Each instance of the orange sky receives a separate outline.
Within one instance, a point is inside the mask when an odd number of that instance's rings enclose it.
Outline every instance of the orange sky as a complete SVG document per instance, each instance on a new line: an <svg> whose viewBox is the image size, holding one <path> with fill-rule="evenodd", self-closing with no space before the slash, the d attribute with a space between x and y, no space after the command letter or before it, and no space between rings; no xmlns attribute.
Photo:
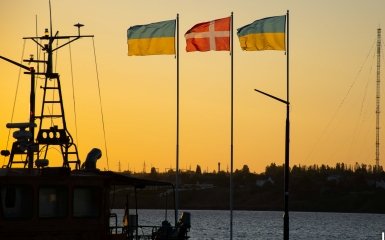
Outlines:
<svg viewBox="0 0 385 240"><path fill-rule="evenodd" d="M234 11L234 27L238 28L258 19L270 16L283 15L290 9L291 149L291 164L326 164L333 165L337 162L374 164L375 154L375 73L376 65L375 52L376 28L385 25L385 2L381 0L364 1L358 0L325 1L281 0L270 2L255 0L220 0L200 1L157 0L139 1L124 0L104 1L100 0L64 1L52 0L54 30L63 35L75 34L76 30L72 25L78 22L86 24L81 33L95 35L95 41L103 106L110 169L117 170L120 160L122 170L142 171L144 162L148 172L152 165L162 171L166 168L175 167L176 65L175 56L127 57L126 31L129 26L173 19L180 13L180 165L182 169L195 168L198 163L205 170L213 171L221 161L222 170L230 165L230 57L228 52L185 53L183 33L197 23L225 17ZM239 169L246 163L252 171L261 172L271 161L281 165L284 160L284 140L285 106L254 92L255 87L285 99L286 87L286 56L281 51L242 52L234 35L235 126L234 131L234 166ZM57 70L61 75L68 127L78 144L82 160L92 147L99 147L105 152L92 43L92 39L83 39L71 44L75 92L77 124L77 137L74 124L72 85L68 47L59 50ZM22 37L35 35L35 15L38 15L38 31L40 36L48 25L48 0L2 0L0 4L0 55L19 61L22 55L23 43ZM6 148L8 132L4 125L10 121L19 69L1 60L0 65L0 149ZM27 76L22 76L16 106L14 122L24 122L28 120L29 83ZM26 41L24 58L36 52L35 44ZM97 165L101 168L108 168L105 154ZM52 164L58 164L54 155L50 157ZM0 165L8 160L0 157ZM380 156L385 156L383 147ZM381 131L381 142L385 137Z"/></svg>

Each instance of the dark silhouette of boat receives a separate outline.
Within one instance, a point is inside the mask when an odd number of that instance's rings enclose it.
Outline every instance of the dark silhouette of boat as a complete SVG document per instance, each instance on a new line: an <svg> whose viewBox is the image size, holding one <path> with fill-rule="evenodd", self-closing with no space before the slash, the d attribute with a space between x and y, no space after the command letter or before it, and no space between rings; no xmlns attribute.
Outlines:
<svg viewBox="0 0 385 240"><path fill-rule="evenodd" d="M139 225L137 190L149 187L176 191L172 183L135 178L121 173L99 170L96 163L102 155L101 150L94 148L88 154L86 160L82 163L79 158L77 147L67 128L60 82L60 75L53 70L53 52L81 38L94 37L90 35L81 35L80 30L83 25L78 23L74 25L78 30L77 35L60 36L58 32L52 33L52 21L50 21L50 29L46 29L44 36L23 38L32 41L44 52L44 60L36 59L32 56L26 60L27 66L2 56L0 58L25 70L25 74L29 75L31 80L29 121L22 123L8 123L6 127L13 131L14 141L10 150L2 150L0 154L8 158L8 163L0 169L0 239L13 240L112 240L135 239L188 239L187 234L190 228L190 213L183 213L178 221L175 213L174 227L166 219L158 226L143 226ZM118 187L126 189L136 198L135 206L130 206L127 198L124 217L120 217L114 212L111 198ZM35 114L35 88L37 76L44 79L40 116ZM48 158L48 151L53 147L60 148L62 166L51 167ZM57 44L57 40L66 41L62 46ZM54 106L58 108L58 112L49 111ZM135 208L134 214L130 213L130 208Z"/></svg>

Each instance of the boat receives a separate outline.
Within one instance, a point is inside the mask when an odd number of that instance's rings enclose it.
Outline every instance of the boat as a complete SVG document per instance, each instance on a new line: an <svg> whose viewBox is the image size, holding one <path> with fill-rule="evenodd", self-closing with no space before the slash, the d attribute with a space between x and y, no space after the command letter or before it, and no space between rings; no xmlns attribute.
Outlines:
<svg viewBox="0 0 385 240"><path fill-rule="evenodd" d="M85 161L80 160L77 147L67 127L65 115L59 73L54 72L53 63L53 52L81 38L94 37L90 35L81 35L80 30L84 25L79 23L74 25L77 29L77 34L73 35L61 36L59 32L53 33L51 20L49 29L45 29L44 36L27 37L23 39L33 41L44 53L44 59L36 59L32 56L24 61L28 66L3 56L0 58L24 70L31 80L29 115L26 122L9 123L5 126L13 132L14 141L10 150L2 150L0 154L9 159L8 163L0 169L0 239L15 240L65 240L92 240L160 239L189 239L188 233L190 229L190 214L186 212L182 213L179 220L174 206L174 227L167 219L167 203L165 210L165 220L156 226L145 226L140 224L140 217L138 213L138 190L150 187L175 195L175 189L173 183L136 178L126 174L105 170L97 169L97 160L101 158L103 152L97 148L93 148L88 154ZM115 205L113 201L118 189L125 190L126 197L124 213L122 217L114 211ZM44 84L40 87L42 91L41 112L38 116L35 111L36 99L35 89L37 78L44 78ZM60 149L61 157L59 166L51 166L48 152L54 147ZM58 108L59 112L50 111L48 106L54 106ZM58 40L67 41L61 45L56 44ZM135 204L130 203L133 197Z"/></svg>

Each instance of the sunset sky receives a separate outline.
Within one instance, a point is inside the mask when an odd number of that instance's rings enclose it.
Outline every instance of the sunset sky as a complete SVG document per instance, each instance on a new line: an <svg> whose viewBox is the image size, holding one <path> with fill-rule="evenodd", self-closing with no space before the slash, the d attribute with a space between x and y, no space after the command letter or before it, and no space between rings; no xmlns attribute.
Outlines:
<svg viewBox="0 0 385 240"><path fill-rule="evenodd" d="M56 71L60 73L68 128L78 145L81 159L84 160L89 150L94 147L101 148L104 154L97 167L118 171L119 161L122 170L141 171L145 162L147 172L153 166L163 171L167 168L175 168L176 122L176 60L173 55L134 57L127 56L127 30L130 26L174 19L179 12L180 21L180 169L194 169L198 163L204 170L215 171L219 161L223 170L230 166L230 52L201 52L185 53L184 33L195 24L229 16L234 13L234 30L261 18L286 14L290 10L290 41L291 165L327 164L334 166L337 162L375 164L375 118L376 48L377 28L385 26L385 0L343 0L337 1L279 0L271 1L249 0L148 0L144 1L122 0L68 0L64 1L52 0L53 29L61 35L74 35L78 33L73 25L79 22L85 25L80 33L94 35L100 83L108 152L108 166L106 158L94 57L93 42L90 38L81 39L71 44L76 108L77 130L76 135L69 46L58 51ZM256 93L253 89L257 88L282 98L286 98L286 57L283 51L243 52L239 46L238 37L234 35L234 168L241 168L246 163L252 171L261 172L271 163L282 164L284 160L285 105ZM2 0L0 4L0 55L20 61L23 49L23 37L35 36L37 14L38 36L42 35L49 24L48 0ZM0 60L0 149L6 149L8 132L4 125L10 121L15 95L19 68ZM16 104L14 122L28 122L29 83L28 76L22 74ZM24 59L36 53L36 45L28 40L25 44ZM381 147L380 164L384 166L385 148ZM56 152L50 159L52 165L58 164ZM385 70L384 50L382 51L382 77ZM381 129L385 127L385 116L381 114ZM385 131L381 130L381 143L385 144ZM0 156L0 164L6 164L8 160ZM381 109L385 108L384 94ZM38 99L37 107L39 116L40 103ZM39 86L37 96L42 97ZM13 140L9 139L9 150ZM383 93L385 82L381 87Z"/></svg>

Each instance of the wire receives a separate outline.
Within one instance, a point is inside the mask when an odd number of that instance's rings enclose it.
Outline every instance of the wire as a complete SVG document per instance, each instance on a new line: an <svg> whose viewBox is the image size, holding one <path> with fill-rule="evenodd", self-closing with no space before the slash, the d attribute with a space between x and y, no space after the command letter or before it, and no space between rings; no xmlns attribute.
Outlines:
<svg viewBox="0 0 385 240"><path fill-rule="evenodd" d="M58 51L55 51L55 70L53 71L57 72L58 60ZM55 98L56 94L55 96L56 91L52 91L52 100L55 101ZM52 103L51 106L52 113L51 114L53 115L55 110L54 105L54 103ZM55 125L54 120L53 118L50 118L51 122L51 127L53 127ZM55 84L60 84L57 82L61 80L57 79L57 81L54 81L54 86L56 89L57 85ZM59 45L59 40L57 40L56 43L56 49ZM59 97L60 99L60 94ZM60 89L59 91L61 91ZM64 114L63 112L62 114ZM62 99L61 100L62 102Z"/></svg>
<svg viewBox="0 0 385 240"><path fill-rule="evenodd" d="M376 56L374 50L371 64L370 65L369 76L365 85L364 94L363 98L362 98L358 120L354 129L353 134L351 141L350 146L348 153L351 153L350 149L352 149L354 143L357 137L358 134L359 136L359 128L360 126L364 121L363 111L366 100L367 99L368 87L371 82L370 80L372 79L370 75L372 73L374 62Z"/></svg>
<svg viewBox="0 0 385 240"><path fill-rule="evenodd" d="M79 143L78 138L77 116L76 105L75 92L74 79L73 70L72 57L71 48L71 44L69 44L69 48L70 64L71 73L72 87L73 101L75 124L75 131L76 137L75 135L76 143Z"/></svg>
<svg viewBox="0 0 385 240"><path fill-rule="evenodd" d="M92 37L93 47L94 57L96 70L96 74L98 87L99 99L100 107L102 122L103 131L105 148L106 154L107 166L108 171L109 169L109 162L107 146L106 137L105 127L103 110L102 105L101 93L100 88L100 82L99 78L97 61L95 44L94 39L94 37Z"/></svg>
<svg viewBox="0 0 385 240"><path fill-rule="evenodd" d="M16 103L17 98L18 94L19 86L21 75L22 69L20 68L19 67L18 78L15 93L15 95L13 104L11 117L10 122L11 124L13 121L14 115ZM20 62L21 64L23 61L24 56L26 41L26 39L24 39L23 46L22 54ZM10 130L9 128L8 133L7 140L6 149L8 149L10 137L11 128ZM5 156L4 155L2 165L4 165L5 160Z"/></svg>
<svg viewBox="0 0 385 240"><path fill-rule="evenodd" d="M350 93L352 89L356 83L358 79L358 77L361 73L363 69L363 68L367 61L369 57L371 52L372 52L376 42L374 40L372 46L370 49L364 61L356 75L347 92L341 101L336 110L329 121L319 137L310 151L306 158L307 159L309 160L310 157L313 153L323 137L324 137L329 129L336 118L341 109Z"/></svg>

